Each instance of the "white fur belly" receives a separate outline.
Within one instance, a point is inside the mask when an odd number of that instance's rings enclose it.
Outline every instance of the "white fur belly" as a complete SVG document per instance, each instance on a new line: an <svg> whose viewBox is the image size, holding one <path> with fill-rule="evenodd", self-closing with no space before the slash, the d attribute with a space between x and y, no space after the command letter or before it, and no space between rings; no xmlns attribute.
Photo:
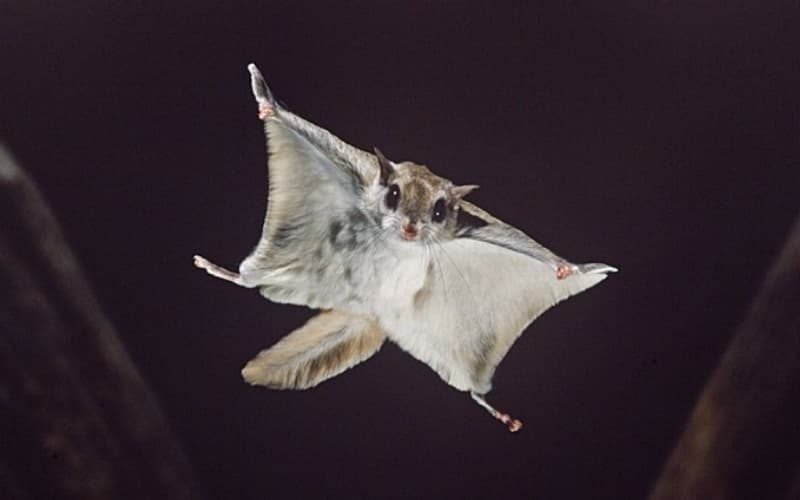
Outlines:
<svg viewBox="0 0 800 500"><path fill-rule="evenodd" d="M370 298L377 316L396 316L411 307L416 294L425 287L429 260L423 248L413 244L401 244L397 247L379 256L380 260L379 266L380 270L374 278L376 286L374 290L374 296Z"/></svg>
<svg viewBox="0 0 800 500"><path fill-rule="evenodd" d="M382 323L388 337L404 350L433 369L446 383L461 391L477 390L470 375L464 368L469 365L469 352L461 339L448 334L453 333L453 328L441 328L434 322L421 320L424 318L430 320L431 316L421 316L414 308L409 308ZM488 386L483 392L488 391Z"/></svg>
<svg viewBox="0 0 800 500"><path fill-rule="evenodd" d="M441 264L448 261L444 255L434 258L432 253L421 249L417 252L408 252L381 278L375 302L376 309L375 314L389 338L404 350L433 369L444 381L460 390L471 390L476 389L469 373L463 368L472 364L471 359L472 348L467 330L483 330L482 319L456 314L459 310L453 300L465 300L457 291L464 286L464 278L455 267ZM468 305L468 309L478 314L477 304Z"/></svg>

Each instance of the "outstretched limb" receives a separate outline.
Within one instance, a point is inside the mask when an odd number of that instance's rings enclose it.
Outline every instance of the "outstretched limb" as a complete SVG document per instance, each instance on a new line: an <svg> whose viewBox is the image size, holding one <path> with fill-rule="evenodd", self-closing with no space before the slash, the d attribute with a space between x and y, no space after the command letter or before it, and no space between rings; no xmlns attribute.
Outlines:
<svg viewBox="0 0 800 500"><path fill-rule="evenodd" d="M194 265L199 268L204 270L209 274L215 277L237 284L237 285L250 288L252 285L246 285L239 274L222 267L211 262L199 255L194 255Z"/></svg>
<svg viewBox="0 0 800 500"><path fill-rule="evenodd" d="M493 417L507 425L510 432L516 432L522 428L523 424L521 421L514 418L510 415L497 410L488 403L483 396L474 392L470 392L471 397L481 406L487 410Z"/></svg>
<svg viewBox="0 0 800 500"><path fill-rule="evenodd" d="M251 75L251 85L253 94L259 106L259 111L258 115L261 120L265 120L276 115L276 106L274 97L265 82L262 75L256 65L252 63L248 65L248 70Z"/></svg>
<svg viewBox="0 0 800 500"><path fill-rule="evenodd" d="M556 275L558 280L562 280L574 274L605 274L618 272L618 270L612 266L607 265L607 264L593 263L577 265L565 262L561 262L557 264Z"/></svg>
<svg viewBox="0 0 800 500"><path fill-rule="evenodd" d="M372 154L357 148L343 141L323 128L300 117L281 107L275 98L255 64L249 64L248 68L251 78L251 86L253 94L258 104L258 116L264 122L272 118L278 119L285 125L305 138L326 155L334 159L336 164L343 168L357 172L366 183L372 180L379 174L378 159Z"/></svg>

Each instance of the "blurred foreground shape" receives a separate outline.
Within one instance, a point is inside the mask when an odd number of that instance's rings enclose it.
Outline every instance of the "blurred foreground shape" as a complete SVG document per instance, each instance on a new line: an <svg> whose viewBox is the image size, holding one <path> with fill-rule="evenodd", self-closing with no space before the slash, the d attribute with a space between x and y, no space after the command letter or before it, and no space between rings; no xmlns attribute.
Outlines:
<svg viewBox="0 0 800 500"><path fill-rule="evenodd" d="M71 498L86 499L164 498L174 499L201 498L188 462L155 399L125 351L110 321L104 316L63 237L57 223L34 183L17 165L9 153L0 145L0 497L7 499Z"/></svg>
<svg viewBox="0 0 800 500"><path fill-rule="evenodd" d="M733 336L722 358L696 403L687 423L652 492L651 500L682 499L800 499L800 218L798 218L779 256L768 273L743 322Z"/></svg>

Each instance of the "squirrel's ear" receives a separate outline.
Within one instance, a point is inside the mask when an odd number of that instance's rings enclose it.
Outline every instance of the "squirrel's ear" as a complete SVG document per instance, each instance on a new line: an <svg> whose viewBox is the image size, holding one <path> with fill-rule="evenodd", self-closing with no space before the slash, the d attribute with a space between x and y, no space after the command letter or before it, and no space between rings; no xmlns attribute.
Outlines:
<svg viewBox="0 0 800 500"><path fill-rule="evenodd" d="M388 184L388 180L390 176L394 173L394 167L391 163L382 153L376 146L374 149L376 155L378 159L380 170L380 183L385 186Z"/></svg>
<svg viewBox="0 0 800 500"><path fill-rule="evenodd" d="M478 188L478 185L463 185L459 186L452 186L450 189L450 194L454 199L455 201L459 201L472 191Z"/></svg>

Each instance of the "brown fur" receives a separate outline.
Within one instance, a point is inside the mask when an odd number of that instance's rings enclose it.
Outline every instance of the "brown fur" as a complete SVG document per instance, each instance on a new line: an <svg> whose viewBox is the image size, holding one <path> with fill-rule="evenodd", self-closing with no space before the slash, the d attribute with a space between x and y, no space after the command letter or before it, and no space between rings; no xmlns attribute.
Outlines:
<svg viewBox="0 0 800 500"><path fill-rule="evenodd" d="M376 322L366 317L335 310L322 312L308 321L304 326L292 332L270 348L263 351L246 365L242 371L243 376L248 383L279 389L304 389L312 387L330 378L367 359L379 350L385 339L385 335Z"/></svg>

